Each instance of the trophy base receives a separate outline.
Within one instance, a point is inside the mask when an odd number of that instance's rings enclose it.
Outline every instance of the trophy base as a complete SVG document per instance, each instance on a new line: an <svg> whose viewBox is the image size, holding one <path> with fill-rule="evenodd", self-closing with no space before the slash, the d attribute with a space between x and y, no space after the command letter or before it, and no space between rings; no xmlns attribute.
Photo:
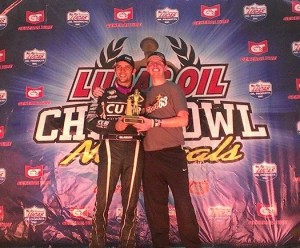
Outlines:
<svg viewBox="0 0 300 248"><path fill-rule="evenodd" d="M125 116L123 120L124 123L129 124L143 123L144 122L143 119L137 116Z"/></svg>

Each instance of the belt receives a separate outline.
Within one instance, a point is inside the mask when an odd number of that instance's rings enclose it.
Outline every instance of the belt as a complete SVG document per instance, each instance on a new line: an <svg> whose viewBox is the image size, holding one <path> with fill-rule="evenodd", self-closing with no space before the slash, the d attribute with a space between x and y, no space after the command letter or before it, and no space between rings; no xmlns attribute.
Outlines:
<svg viewBox="0 0 300 248"><path fill-rule="evenodd" d="M116 140L123 141L142 140L140 139L143 138L139 135L135 134L129 135L131 134L105 134L107 135L102 135L102 139Z"/></svg>

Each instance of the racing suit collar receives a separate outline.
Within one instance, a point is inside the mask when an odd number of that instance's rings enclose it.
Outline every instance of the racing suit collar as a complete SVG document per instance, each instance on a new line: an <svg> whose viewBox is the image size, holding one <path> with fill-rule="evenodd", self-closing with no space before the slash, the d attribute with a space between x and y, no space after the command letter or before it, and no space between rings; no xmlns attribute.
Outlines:
<svg viewBox="0 0 300 248"><path fill-rule="evenodd" d="M132 90L133 86L132 84L131 87L127 88L120 85L116 82L115 81L115 85L118 91L125 95L129 94Z"/></svg>

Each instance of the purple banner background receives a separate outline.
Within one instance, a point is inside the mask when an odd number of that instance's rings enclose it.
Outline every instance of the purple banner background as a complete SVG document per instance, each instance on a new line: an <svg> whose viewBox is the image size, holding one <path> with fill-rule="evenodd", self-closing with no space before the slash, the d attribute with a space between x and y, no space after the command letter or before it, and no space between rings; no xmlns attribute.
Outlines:
<svg viewBox="0 0 300 248"><path fill-rule="evenodd" d="M112 84L114 77L112 68L116 55L129 52L137 61L145 58L139 44L146 37L154 37L159 44L159 48L173 65L166 76L182 87L186 94L190 113L190 124L185 130L185 147L189 164L190 190L200 228L200 238L206 245L229 245L233 247L297 245L300 237L300 104L300 1L230 1L226 0L194 1L63 1L11 0L0 3L0 245L87 245L91 226L96 188L97 162L100 158L97 153L98 138L96 134L87 132L84 127L84 117L92 98L92 88L101 85L105 87ZM118 185L109 214L108 237L109 245L117 244L120 218L122 210L120 203L120 186ZM138 209L137 244L141 247L151 246L151 239L144 211L142 188ZM171 228L170 235L172 245L180 245L173 199L170 192L169 203ZM152 84L143 65L135 74L135 81L142 89Z"/></svg>

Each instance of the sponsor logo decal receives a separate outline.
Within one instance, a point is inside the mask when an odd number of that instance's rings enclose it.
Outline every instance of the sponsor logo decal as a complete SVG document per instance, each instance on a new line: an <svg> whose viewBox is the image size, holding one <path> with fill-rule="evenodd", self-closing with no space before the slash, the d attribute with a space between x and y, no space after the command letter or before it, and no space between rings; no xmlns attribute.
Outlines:
<svg viewBox="0 0 300 248"><path fill-rule="evenodd" d="M69 24L71 26L78 28L88 25L90 22L90 13L87 11L83 11L77 10L73 12L68 12L67 15L67 24Z"/></svg>
<svg viewBox="0 0 300 248"><path fill-rule="evenodd" d="M42 65L46 62L47 56L47 54L45 50L39 50L35 48L32 50L26 50L24 53L23 59L25 64L33 67L37 67Z"/></svg>
<svg viewBox="0 0 300 248"><path fill-rule="evenodd" d="M266 82L259 80L258 82L254 83L250 83L249 86L249 92L250 96L251 96L258 99L264 99L270 96L271 96L272 92L272 85L270 82Z"/></svg>
<svg viewBox="0 0 300 248"><path fill-rule="evenodd" d="M259 180L264 181L269 181L275 179L277 176L277 165L273 163L269 163L263 162L264 163L257 164L253 164L252 167L252 172L254 177Z"/></svg>
<svg viewBox="0 0 300 248"><path fill-rule="evenodd" d="M33 225L39 225L45 222L47 217L46 214L46 209L44 208L39 208L35 206L34 206L30 208L24 208L23 212L24 220L27 223Z"/></svg>
<svg viewBox="0 0 300 248"><path fill-rule="evenodd" d="M257 22L262 20L266 18L267 16L267 9L266 5L259 5L255 3L251 5L248 5L244 6L243 11L245 19L249 20L250 21Z"/></svg>
<svg viewBox="0 0 300 248"><path fill-rule="evenodd" d="M163 9L160 9L156 10L155 15L156 15L156 19L159 23L166 24L171 24L176 23L179 19L179 11L176 9L171 9L167 7Z"/></svg>

